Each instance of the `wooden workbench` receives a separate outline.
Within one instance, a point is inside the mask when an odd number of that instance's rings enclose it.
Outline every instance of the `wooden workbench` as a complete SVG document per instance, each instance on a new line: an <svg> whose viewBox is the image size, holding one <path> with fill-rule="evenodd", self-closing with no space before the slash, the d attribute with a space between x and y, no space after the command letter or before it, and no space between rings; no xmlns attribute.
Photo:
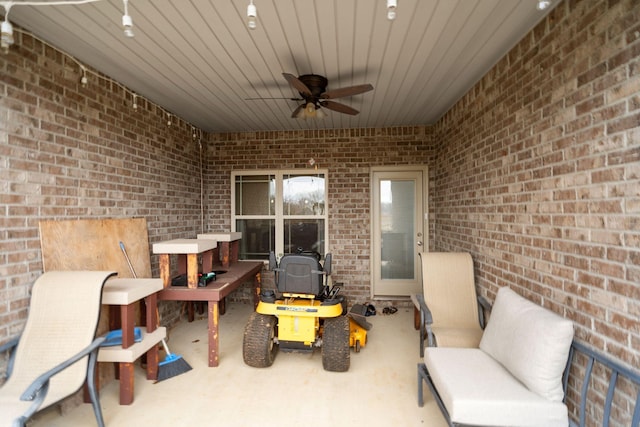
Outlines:
<svg viewBox="0 0 640 427"><path fill-rule="evenodd" d="M217 276L216 280L211 282L205 287L192 288L185 286L168 286L158 293L158 300L187 301L206 301L208 305L208 367L215 367L219 365L219 327L220 303L225 297L238 288L244 283L253 280L254 292L254 307L258 304L261 284L261 273L264 263L259 261L238 261L225 268L226 272Z"/></svg>

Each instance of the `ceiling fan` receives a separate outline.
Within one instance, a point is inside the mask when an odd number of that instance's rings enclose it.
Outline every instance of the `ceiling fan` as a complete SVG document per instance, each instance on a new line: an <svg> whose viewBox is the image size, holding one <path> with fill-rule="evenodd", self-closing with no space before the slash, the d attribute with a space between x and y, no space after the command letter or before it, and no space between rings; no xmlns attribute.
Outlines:
<svg viewBox="0 0 640 427"><path fill-rule="evenodd" d="M293 111L291 118L321 118L325 116L321 109L321 107L341 113L352 115L357 115L359 111L347 105L333 101L332 99L356 95L373 90L372 84L365 84L345 87L327 91L328 79L323 76L315 74L305 74L297 77L288 73L283 73L283 77L287 80L291 87L298 91L301 98L288 98L295 101L305 101Z"/></svg>

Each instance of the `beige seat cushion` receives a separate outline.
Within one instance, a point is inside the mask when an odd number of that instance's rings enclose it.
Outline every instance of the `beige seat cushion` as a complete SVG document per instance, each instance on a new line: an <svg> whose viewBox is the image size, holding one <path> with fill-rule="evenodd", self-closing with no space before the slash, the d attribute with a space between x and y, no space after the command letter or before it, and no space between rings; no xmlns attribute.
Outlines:
<svg viewBox="0 0 640 427"><path fill-rule="evenodd" d="M450 416L452 421L465 424L489 426L565 427L569 424L567 407L561 402L550 401L529 390L496 361L480 349L459 348L430 347L425 349L424 362Z"/></svg>

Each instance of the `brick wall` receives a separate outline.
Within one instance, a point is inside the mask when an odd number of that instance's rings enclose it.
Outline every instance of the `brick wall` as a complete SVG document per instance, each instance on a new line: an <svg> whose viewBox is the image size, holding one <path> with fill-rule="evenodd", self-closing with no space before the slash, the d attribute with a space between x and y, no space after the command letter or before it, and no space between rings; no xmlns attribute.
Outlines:
<svg viewBox="0 0 640 427"><path fill-rule="evenodd" d="M79 84L81 74L77 64L61 53L29 37L18 34L19 38L7 54L0 54L0 213L0 343L18 334L24 327L32 283L42 272L38 222L43 219L146 217L151 243L170 238L192 236L201 231L199 161L199 148L189 125L174 117L171 126L167 126L166 112L139 97L137 110L132 110L130 94L114 83L90 72L86 88ZM157 273L157 257L152 257L152 265Z"/></svg>
<svg viewBox="0 0 640 427"><path fill-rule="evenodd" d="M220 134L211 135L209 143L210 164L214 165L207 180L208 200L208 224L212 231L229 230L231 213L231 171L237 170L309 168L308 161L313 156L318 167L329 169L328 199L329 227L329 246L333 256L332 280L345 283L342 291L349 299L349 303L370 301L370 185L369 181L370 167L384 165L428 164L434 154L431 143L431 127L418 126L377 129L321 130L281 132L263 132ZM266 287L273 286L272 274L263 274Z"/></svg>
<svg viewBox="0 0 640 427"><path fill-rule="evenodd" d="M433 127L330 131L269 132L209 135L205 145L206 231L230 229L230 171L236 169L304 168L311 156L330 171L330 244L335 256L336 281L343 281L352 300L369 297L369 166L427 163L430 171L430 246L436 250L466 250L473 254L480 291L492 300L498 287L509 285L526 297L575 321L577 336L633 366L640 365L640 135L640 4L634 0L564 1L526 37ZM200 152L188 125L176 119L170 128L161 109L141 99L138 111L132 112L127 94L116 84L90 78L89 87L80 87L78 67L61 54L21 35L8 55L0 55L0 205L0 343L23 328L31 283L42 271L37 227L39 219L146 216L152 241L191 236L200 231ZM615 411L618 425L628 425L630 413L626 396L618 396ZM592 420L599 419L598 406L590 408ZM637 391L624 384L625 394L632 396Z"/></svg>
<svg viewBox="0 0 640 427"><path fill-rule="evenodd" d="M468 250L474 257L477 281L482 293L492 300L499 286L510 286L524 296L575 321L577 337L637 368L640 361L640 2L630 0L612 1L584 1L565 1L513 49L436 125L437 159L431 167L435 176L432 198L434 213L436 250ZM618 425L630 425L631 414L623 395L615 409ZM590 407L592 419L600 419L601 408ZM623 384L623 390L635 399L637 391Z"/></svg>

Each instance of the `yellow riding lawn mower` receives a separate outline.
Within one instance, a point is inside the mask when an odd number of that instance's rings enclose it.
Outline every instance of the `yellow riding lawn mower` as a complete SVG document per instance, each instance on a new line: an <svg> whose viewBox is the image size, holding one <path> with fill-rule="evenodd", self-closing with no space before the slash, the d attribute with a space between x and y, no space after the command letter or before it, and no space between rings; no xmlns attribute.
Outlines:
<svg viewBox="0 0 640 427"><path fill-rule="evenodd" d="M243 357L246 364L253 367L261 368L271 366L279 349L286 352L296 351L311 352L317 347L321 348L324 369L328 371L341 372L348 371L350 364L350 347L355 346L357 351L366 344L366 331L371 326L365 321L362 326L351 317L346 316L346 299L338 295L340 287L327 285L328 278L331 273L331 253L325 256L324 265L320 263L321 257L317 252L299 252L283 255L278 263L273 252L269 255L269 269L274 271L277 293L272 290L266 290L261 293L260 300L255 312L251 315L245 328L243 343Z"/></svg>

